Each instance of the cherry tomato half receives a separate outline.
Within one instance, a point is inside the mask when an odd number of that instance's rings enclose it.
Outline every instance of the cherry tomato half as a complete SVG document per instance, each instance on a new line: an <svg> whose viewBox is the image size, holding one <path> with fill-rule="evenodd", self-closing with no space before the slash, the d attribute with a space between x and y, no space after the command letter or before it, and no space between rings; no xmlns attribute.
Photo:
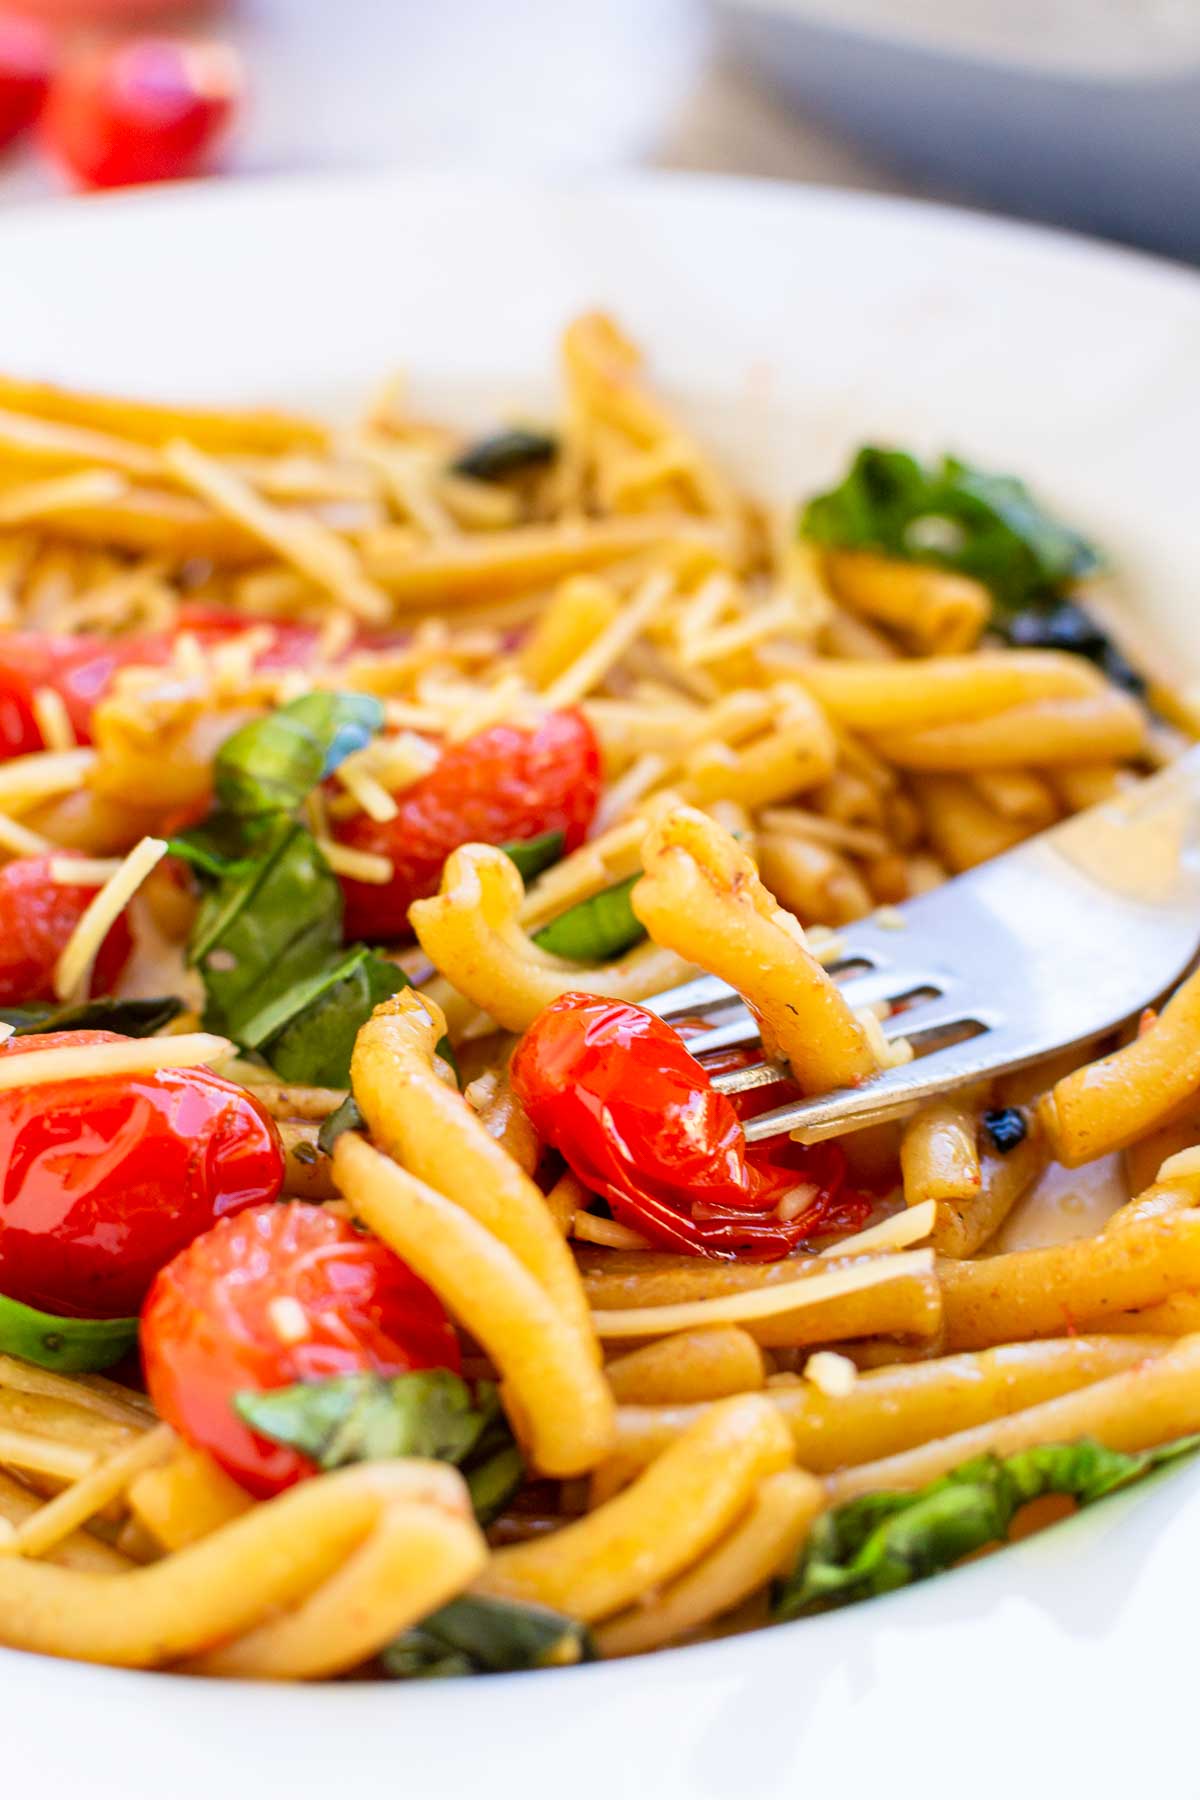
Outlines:
<svg viewBox="0 0 1200 1800"><path fill-rule="evenodd" d="M33 124L42 108L49 86L52 62L51 40L45 28L31 19L4 14L0 16L0 149L7 147Z"/></svg>
<svg viewBox="0 0 1200 1800"><path fill-rule="evenodd" d="M412 902L436 892L444 862L453 850L467 842L504 844L562 830L567 853L583 842L594 815L602 786L601 752L584 714L573 709L547 713L534 724L501 723L461 743L447 746L434 770L399 795L397 817L379 823L360 813L338 826L336 835L344 844L386 856L393 864L393 879L384 886L345 880L347 937L381 941L408 935L407 911Z"/></svg>
<svg viewBox="0 0 1200 1800"><path fill-rule="evenodd" d="M71 177L88 188L106 188L187 177L206 168L238 105L245 85L237 53L225 45L167 38L146 38L85 51L68 60L52 84L42 118L42 136L51 155Z"/></svg>
<svg viewBox="0 0 1200 1800"><path fill-rule="evenodd" d="M96 885L78 885L56 881L50 865L66 859L67 852L54 855L14 859L0 868L0 1004L10 1005L52 1000L54 967L88 906L99 890ZM91 986L93 994L110 994L128 959L132 948L128 922L122 912L104 938L94 963Z"/></svg>
<svg viewBox="0 0 1200 1800"><path fill-rule="evenodd" d="M788 1254L804 1238L853 1227L870 1203L848 1208L841 1192L846 1162L836 1147L771 1146L769 1155L748 1150L736 1110L689 1054L680 1035L653 1014L633 1005L573 992L551 1003L525 1033L509 1065L512 1086L538 1133L562 1154L581 1182L607 1199L616 1218L664 1247L700 1255L768 1260Z"/></svg>
<svg viewBox="0 0 1200 1800"><path fill-rule="evenodd" d="M158 1412L192 1443L207 1450L252 1493L265 1498L315 1470L298 1452L263 1440L240 1421L231 1404L238 1391L257 1391L366 1370L387 1376L428 1368L461 1369L457 1336L437 1298L388 1247L317 1206L296 1202L250 1209L204 1233L159 1273L142 1314L141 1341L147 1385ZM293 1301L307 1334L297 1343L274 1302Z"/></svg>
<svg viewBox="0 0 1200 1800"><path fill-rule="evenodd" d="M277 1195L283 1179L284 1157L277 1130L263 1108L246 1091L202 1068L177 1068L138 1075L38 1083L0 1093L0 1293L53 1313L87 1317L124 1317L136 1312L154 1275L169 1259L224 1215ZM69 1032L10 1039L2 1048L7 1056L122 1041L115 1033Z"/></svg>

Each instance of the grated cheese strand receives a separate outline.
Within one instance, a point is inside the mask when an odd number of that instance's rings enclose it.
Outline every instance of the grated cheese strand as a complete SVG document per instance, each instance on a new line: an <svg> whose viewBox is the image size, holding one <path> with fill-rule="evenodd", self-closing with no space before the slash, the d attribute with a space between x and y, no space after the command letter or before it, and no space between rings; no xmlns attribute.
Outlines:
<svg viewBox="0 0 1200 1800"><path fill-rule="evenodd" d="M35 690L32 697L32 712L46 748L52 751L64 751L78 747L78 740L62 695L54 688L43 686Z"/></svg>
<svg viewBox="0 0 1200 1800"><path fill-rule="evenodd" d="M19 857L48 855L54 851L55 845L48 839L4 814L0 814L0 851Z"/></svg>
<svg viewBox="0 0 1200 1800"><path fill-rule="evenodd" d="M936 1218L936 1201L930 1200L920 1203L856 1234L840 1242L821 1253L826 1256L842 1256L870 1251L900 1249L918 1243L932 1231Z"/></svg>
<svg viewBox="0 0 1200 1800"><path fill-rule="evenodd" d="M97 761L97 753L88 747L62 752L42 751L13 758L0 767L0 803L6 810L21 803L34 804L41 799L83 787Z"/></svg>
<svg viewBox="0 0 1200 1800"><path fill-rule="evenodd" d="M735 1323L775 1316L909 1276L933 1273L933 1252L922 1250L874 1259L855 1268L806 1277L788 1283L697 1301L655 1306L593 1311L592 1322L598 1336L603 1339L661 1336L714 1323Z"/></svg>
<svg viewBox="0 0 1200 1800"><path fill-rule="evenodd" d="M0 1091L71 1081L153 1073L160 1069L200 1067L224 1060L235 1053L229 1040L209 1033L197 1032L164 1037L48 1049L0 1056Z"/></svg>
<svg viewBox="0 0 1200 1800"><path fill-rule="evenodd" d="M394 865L390 859L380 854L358 850L340 843L325 835L318 833L315 838L318 846L333 872L372 885L387 885L394 877Z"/></svg>
<svg viewBox="0 0 1200 1800"><path fill-rule="evenodd" d="M838 1399L847 1397L854 1387L858 1376L857 1367L850 1358L835 1352L825 1350L814 1353L806 1360L803 1376L826 1397Z"/></svg>
<svg viewBox="0 0 1200 1800"><path fill-rule="evenodd" d="M642 633L664 604L673 589L673 577L660 572L648 576L613 622L595 638L572 664L565 669L545 691L542 697L546 706L554 708L572 705L582 699L613 667Z"/></svg>
<svg viewBox="0 0 1200 1800"><path fill-rule="evenodd" d="M83 991L94 959L110 928L146 878L169 849L166 840L147 836L140 840L91 901L59 957L54 974L54 993L64 1001Z"/></svg>

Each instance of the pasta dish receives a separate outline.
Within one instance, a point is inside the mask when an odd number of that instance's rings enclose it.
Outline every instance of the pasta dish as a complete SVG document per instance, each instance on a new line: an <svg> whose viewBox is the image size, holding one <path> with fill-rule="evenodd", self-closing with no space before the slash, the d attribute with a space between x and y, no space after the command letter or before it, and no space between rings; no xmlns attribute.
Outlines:
<svg viewBox="0 0 1200 1800"><path fill-rule="evenodd" d="M199 410L0 382L0 1646L115 1665L247 1678L404 1680L562 1667L789 1621L906 1586L1063 1516L1195 1448L1200 1400L1200 974L1124 1033L825 1141L746 1140L745 1120L796 1097L859 1084L908 1055L902 1009L854 1008L838 985L839 931L859 918L903 927L902 903L1139 781L1196 735L1188 702L1107 613L1102 553L1012 475L865 445L831 486L779 514L747 495L659 398L638 351L607 316L586 314L564 332L560 417L466 433L419 416L393 378L350 425L268 410ZM735 1093L721 1079L761 1050L688 1050L702 1020L664 1021L647 1002L705 972L745 997L779 1079Z"/></svg>

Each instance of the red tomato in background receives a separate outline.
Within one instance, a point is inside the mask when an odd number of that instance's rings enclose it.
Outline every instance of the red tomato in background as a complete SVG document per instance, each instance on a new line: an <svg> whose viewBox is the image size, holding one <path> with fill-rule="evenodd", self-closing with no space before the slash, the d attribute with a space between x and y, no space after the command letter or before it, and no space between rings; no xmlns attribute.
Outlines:
<svg viewBox="0 0 1200 1800"><path fill-rule="evenodd" d="M393 820L379 823L360 813L336 826L337 839L353 848L381 854L393 861L393 881L378 886L344 879L347 939L389 940L409 935L407 913L412 902L436 892L445 859L464 842L507 844L562 830L567 853L583 842L596 810L602 784L600 748L583 713L573 710L549 712L534 724L501 723L461 743L447 745L433 771L397 796L399 812Z"/></svg>
<svg viewBox="0 0 1200 1800"><path fill-rule="evenodd" d="M36 21L3 13L0 17L0 149L7 147L32 126L43 106L49 86L53 59L51 41L48 32Z"/></svg>
<svg viewBox="0 0 1200 1800"><path fill-rule="evenodd" d="M438 1299L388 1247L317 1206L296 1202L251 1208L199 1237L157 1276L142 1313L141 1340L147 1387L159 1413L192 1443L208 1451L253 1494L265 1498L315 1470L297 1451L262 1439L239 1420L231 1401L240 1390L264 1391L298 1382L366 1371L388 1376L429 1368L461 1369L457 1337ZM307 1320L308 1334L301 1342L287 1342L271 1312L273 1300L295 1301Z"/></svg>
<svg viewBox="0 0 1200 1800"><path fill-rule="evenodd" d="M145 38L82 52L67 62L54 81L42 116L42 135L49 153L69 175L86 187L105 188L180 178L201 173L208 165L242 97L244 85L241 62L232 48L220 44L168 38Z"/></svg>
<svg viewBox="0 0 1200 1800"><path fill-rule="evenodd" d="M738 1113L686 1049L683 1038L658 1017L634 1005L573 992L559 998L542 1012L519 1042L510 1065L510 1081L538 1134L560 1152L583 1184L607 1200L616 1219L666 1248L698 1255L766 1260L784 1256L804 1238L853 1229L871 1209L868 1200L843 1193L845 1158L836 1146L821 1145L810 1150L793 1144L747 1148ZM776 1209L793 1193L800 1208L789 1218Z"/></svg>
<svg viewBox="0 0 1200 1800"><path fill-rule="evenodd" d="M172 1257L224 1215L277 1195L283 1179L284 1157L277 1129L263 1108L246 1091L202 1068L177 1068L134 1076L113 1076L36 1084L0 1093L0 1293L53 1313L86 1317L124 1317L136 1312L154 1276ZM65 1032L11 1039L2 1048L6 1056L124 1041L108 1032Z"/></svg>
<svg viewBox="0 0 1200 1800"><path fill-rule="evenodd" d="M8 1005L53 1000L53 971L58 959L99 887L95 885L64 884L54 880L49 865L72 853L62 852L50 857L17 858L0 868L0 1004ZM104 938L93 966L91 989L94 994L110 994L127 962L133 945L125 913L120 914Z"/></svg>

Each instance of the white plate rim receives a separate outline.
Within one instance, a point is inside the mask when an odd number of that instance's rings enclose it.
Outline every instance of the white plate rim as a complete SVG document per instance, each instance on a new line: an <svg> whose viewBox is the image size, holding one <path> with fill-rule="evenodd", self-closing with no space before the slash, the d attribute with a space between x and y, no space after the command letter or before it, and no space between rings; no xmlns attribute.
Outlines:
<svg viewBox="0 0 1200 1800"><path fill-rule="evenodd" d="M897 1759L935 1722L947 1794L969 1778L975 1793L1007 1793L1035 1751L1045 1787L1069 1774L1101 1797L1186 1754L1189 1686L1182 1642L1176 1562L1200 1541L1200 1473L1186 1470L991 1561L869 1606L746 1638L589 1670L444 1687L272 1689L98 1670L0 1651L9 1750L40 1769L48 1793L85 1779L94 1792L147 1793L172 1756L174 1788L186 1798L231 1775L304 1797L356 1762L371 1779L402 1773L414 1793L463 1794L486 1782L494 1798L563 1791L587 1800L632 1781L666 1800L789 1792L802 1778L894 1784ZM0 223L0 328L22 323L18 287L37 293L39 256L70 264L74 246L107 225L177 251L189 228L214 237L254 219L268 236L283 215L394 208L432 220L439 207L543 210L559 233L569 206L618 239L651 218L669 236L755 218L766 228L786 218L809 238L905 233L995 265L1051 271L1136 295L1172 338L1165 360L1200 345L1200 279L1135 252L920 203L724 178L663 177L528 184L428 173L188 188L88 201L73 217L50 205L16 210ZM1022 1705L1020 1733L994 1734L995 1707L979 1707L980 1669L1003 1672ZM1154 1680L1137 1698L1155 1710L1156 1742L1131 1744L1123 1728L1131 1662ZM1171 444L1180 428L1177 413L1157 394ZM979 1764L979 1732L992 1725L987 1767ZM1183 395L1200 397L1196 372L1182 371ZM1119 1578L1097 1605L1102 1570ZM23 358L11 336L4 349L14 364Z"/></svg>

